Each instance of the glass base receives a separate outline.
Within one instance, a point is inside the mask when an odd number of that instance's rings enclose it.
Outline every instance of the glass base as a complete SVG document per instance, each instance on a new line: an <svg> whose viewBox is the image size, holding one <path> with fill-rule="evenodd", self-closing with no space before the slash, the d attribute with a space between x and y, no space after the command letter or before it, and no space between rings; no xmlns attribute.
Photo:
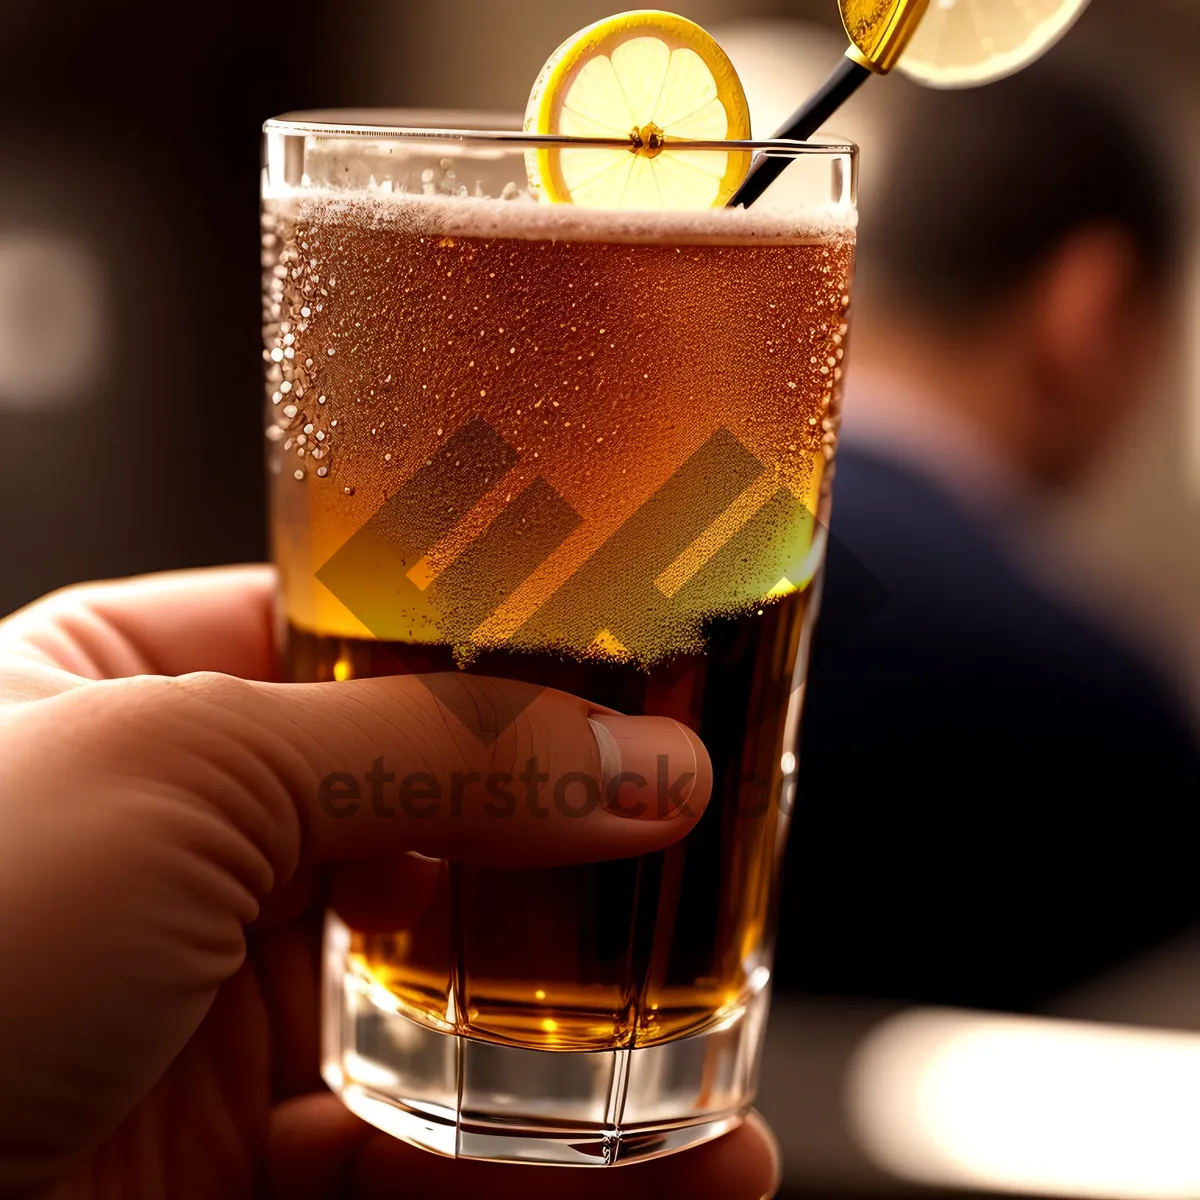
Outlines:
<svg viewBox="0 0 1200 1200"><path fill-rule="evenodd" d="M448 1156L550 1165L611 1166L669 1154L724 1134L738 1125L753 1100L768 1002L766 987L738 1011L702 1033L641 1049L583 1052L529 1050L436 1031L400 1013L389 993L356 974L347 964L348 932L332 915L326 923L322 1073L328 1086L361 1118L398 1138Z"/></svg>

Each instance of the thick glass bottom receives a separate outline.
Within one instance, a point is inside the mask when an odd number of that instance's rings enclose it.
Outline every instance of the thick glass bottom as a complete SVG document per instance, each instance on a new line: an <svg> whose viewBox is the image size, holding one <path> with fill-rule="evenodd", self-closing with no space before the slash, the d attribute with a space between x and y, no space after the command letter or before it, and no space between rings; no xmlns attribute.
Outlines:
<svg viewBox="0 0 1200 1200"><path fill-rule="evenodd" d="M765 986L716 1026L692 1036L643 1048L583 1052L530 1050L437 1031L402 1014L391 994L350 969L348 930L331 915L326 927L322 1072L326 1082L352 1111L379 1129L435 1152L456 1157L553 1165L610 1166L669 1154L726 1133L737 1125L753 1100L768 999Z"/></svg>

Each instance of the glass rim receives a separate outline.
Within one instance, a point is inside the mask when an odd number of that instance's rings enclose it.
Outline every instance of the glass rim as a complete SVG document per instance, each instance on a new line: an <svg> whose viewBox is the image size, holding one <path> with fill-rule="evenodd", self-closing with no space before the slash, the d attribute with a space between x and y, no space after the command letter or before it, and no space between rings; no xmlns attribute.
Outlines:
<svg viewBox="0 0 1200 1200"><path fill-rule="evenodd" d="M293 111L267 120L262 127L265 134L326 139L352 139L447 143L469 146L509 147L513 149L559 148L564 149L631 149L629 137L598 138L569 135L534 134L511 128L478 128L470 124L496 118L489 114L445 112L445 117L463 121L462 125L442 126L433 123L440 114L429 110L346 110L346 115L360 116L394 114L402 123L338 120L338 110ZM712 152L734 150L757 151L802 156L858 155L859 147L848 139L817 135L806 141L783 139L702 140L667 138L666 144L677 150Z"/></svg>

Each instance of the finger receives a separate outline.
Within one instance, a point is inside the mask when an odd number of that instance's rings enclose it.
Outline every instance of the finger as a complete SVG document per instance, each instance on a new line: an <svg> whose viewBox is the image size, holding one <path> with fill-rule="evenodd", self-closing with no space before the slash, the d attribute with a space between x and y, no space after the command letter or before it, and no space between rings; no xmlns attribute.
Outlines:
<svg viewBox="0 0 1200 1200"><path fill-rule="evenodd" d="M323 889L312 871L303 870L280 893L267 897L261 918L251 927L250 955L271 1016L272 1095L280 1101L321 1087L318 1058L319 1033L319 966L321 962L322 894L346 924L358 932L395 933L415 928L438 896L438 889L448 887L447 864L410 855L398 855L335 869Z"/></svg>
<svg viewBox="0 0 1200 1200"><path fill-rule="evenodd" d="M270 1020L271 1097L278 1100L322 1090L319 1065L320 974L323 919L321 912L312 912L302 919L255 938L250 949L251 961Z"/></svg>
<svg viewBox="0 0 1200 1200"><path fill-rule="evenodd" d="M317 899L319 890L309 872L303 872L277 896L268 897L263 916L252 928L251 956L271 1017L272 1096L281 1100L321 1088L318 1059L319 1031L319 971L323 917ZM398 855L335 869L327 883L328 902L348 926L359 932L395 933L415 928L438 896L438 889L448 887L447 864L410 855ZM302 899L307 901L307 912L294 911Z"/></svg>
<svg viewBox="0 0 1200 1200"><path fill-rule="evenodd" d="M300 865L361 860L412 851L435 858L518 867L555 865L637 856L678 841L701 814L711 789L711 764L696 734L668 718L612 716L573 696L523 683L464 675L399 677L306 685L272 685L210 674L122 681L77 689L32 707L26 744L38 744L37 723L74 730L68 759L90 789L117 779L124 794L140 779L147 794L170 796L154 810L181 827L120 830L128 845L152 836L169 846L204 814L219 815L209 853L241 852L243 859L226 863L262 897L288 880ZM188 829L189 844L199 850L200 829Z"/></svg>
<svg viewBox="0 0 1200 1200"><path fill-rule="evenodd" d="M323 915L315 900L319 891L306 871L283 890L283 905L272 895L263 907L273 914L254 923L249 950L271 1017L272 1096L282 1100L321 1087L318 1065L319 1023L319 971ZM447 864L407 854L373 860L334 870L327 887L328 902L348 926L358 932L393 934L415 928L448 883ZM302 896L307 898L309 909L283 924L278 918L291 911Z"/></svg>
<svg viewBox="0 0 1200 1200"><path fill-rule="evenodd" d="M268 1156L269 1196L299 1200L391 1200L398 1195L415 1200L445 1196L487 1196L491 1200L608 1200L660 1200L664 1196L683 1195L692 1200L758 1200L775 1195L780 1185L780 1158L775 1140L761 1118L753 1113L731 1134L680 1153L612 1169L575 1169L453 1160L421 1150L370 1128L347 1112L333 1096L320 1094L299 1098L277 1108L271 1119Z"/></svg>
<svg viewBox="0 0 1200 1200"><path fill-rule="evenodd" d="M327 873L314 866L302 866L294 876L263 899L256 919L249 931L256 936L271 932L324 907L329 888Z"/></svg>
<svg viewBox="0 0 1200 1200"><path fill-rule="evenodd" d="M440 889L448 886L448 867L445 862L411 854L404 854L335 868L330 876L329 897L330 905L349 928L360 933L395 933L413 929L436 899Z"/></svg>
<svg viewBox="0 0 1200 1200"><path fill-rule="evenodd" d="M265 1169L268 1200L354 1200L349 1188L349 1178L359 1154L367 1142L378 1135L377 1131L356 1117L328 1092L318 1092L283 1102L274 1109L269 1122ZM393 1197L412 1197L402 1177L393 1181Z"/></svg>
<svg viewBox="0 0 1200 1200"><path fill-rule="evenodd" d="M252 679L277 678L273 614L276 580L272 567L254 565L167 573L74 586L49 595L0 622L0 650L90 679L120 678L140 674L178 675L198 671L214 671Z"/></svg>
<svg viewBox="0 0 1200 1200"><path fill-rule="evenodd" d="M520 682L482 678L463 674L353 681L342 685L241 686L239 715L261 723L264 747L285 751L271 761L298 806L313 861L347 861L405 850L435 858L509 866L547 866L635 856L677 841L701 814L711 792L712 774L707 752L693 731L668 718L615 716L600 712L583 699Z"/></svg>

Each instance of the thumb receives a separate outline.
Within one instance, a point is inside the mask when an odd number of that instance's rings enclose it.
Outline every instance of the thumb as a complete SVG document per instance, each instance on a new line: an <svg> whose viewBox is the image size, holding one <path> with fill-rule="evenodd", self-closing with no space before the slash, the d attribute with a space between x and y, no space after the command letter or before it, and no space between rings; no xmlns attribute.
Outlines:
<svg viewBox="0 0 1200 1200"><path fill-rule="evenodd" d="M395 677L310 685L258 683L206 672L172 679L129 679L89 686L43 704L88 709L89 736L78 737L71 756L84 761L90 778L137 780L218 813L245 836L271 866L273 888L303 865L381 856L409 850L437 857L510 866L549 866L639 855L666 846L686 834L707 803L713 780L708 755L695 733L669 717L624 717L565 693L520 682L454 674ZM48 711L45 719L78 728L78 720Z"/></svg>

